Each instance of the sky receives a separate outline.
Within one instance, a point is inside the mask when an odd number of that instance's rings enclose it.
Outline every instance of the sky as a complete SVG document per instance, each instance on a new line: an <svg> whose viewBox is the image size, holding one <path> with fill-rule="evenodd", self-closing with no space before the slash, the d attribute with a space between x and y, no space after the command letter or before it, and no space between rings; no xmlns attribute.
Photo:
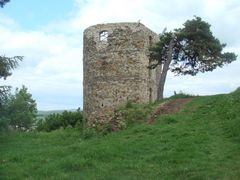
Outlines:
<svg viewBox="0 0 240 180"><path fill-rule="evenodd" d="M11 0L4 8L0 8L0 55L4 55L9 57L17 55L25 56L20 65L6 81L0 80L2 84L12 85L13 89L25 85L36 101L39 110L75 109L83 106L83 66L82 62L83 52L83 30L92 25L104 23L127 22L137 22L139 21L157 33L161 33L165 27L169 30L180 28L185 21L194 17L194 15L199 16L205 21L209 23L214 36L218 38L221 42L227 44L225 51L235 52L236 54L240 54L240 25L239 21L240 13L240 0L234 0L138 0L33 0ZM166 82L164 96L167 97L173 95L174 91L187 93L197 95L210 95L224 93L228 93L240 86L240 62L238 57L237 61L214 71L194 76L176 76L169 72Z"/></svg>

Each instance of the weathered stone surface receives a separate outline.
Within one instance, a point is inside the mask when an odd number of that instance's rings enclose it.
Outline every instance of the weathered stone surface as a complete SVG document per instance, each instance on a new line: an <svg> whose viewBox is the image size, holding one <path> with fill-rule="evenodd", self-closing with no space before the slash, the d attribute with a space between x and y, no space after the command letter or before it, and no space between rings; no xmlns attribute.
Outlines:
<svg viewBox="0 0 240 180"><path fill-rule="evenodd" d="M113 23L109 24L100 24L89 27L84 32L84 55L83 59L84 75L84 114L87 119L89 125L93 125L96 123L104 124L112 119L115 109L127 103L127 101L142 102L148 102L156 100L157 82L157 73L160 69L151 70L146 67L149 65L149 60L147 55L150 45L158 40L158 35L140 23ZM105 37L101 37L104 33Z"/></svg>

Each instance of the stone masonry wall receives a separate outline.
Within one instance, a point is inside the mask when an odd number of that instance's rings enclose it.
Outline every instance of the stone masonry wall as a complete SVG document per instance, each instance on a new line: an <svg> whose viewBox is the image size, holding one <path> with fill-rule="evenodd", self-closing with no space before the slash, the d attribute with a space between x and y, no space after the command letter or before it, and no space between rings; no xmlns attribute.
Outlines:
<svg viewBox="0 0 240 180"><path fill-rule="evenodd" d="M150 45L158 40L158 35L153 32L140 23L113 23L111 24L101 24L89 27L84 32L84 55L83 59L84 75L84 114L87 119L89 125L93 125L95 123L104 123L110 121L114 114L114 110L120 106L125 105L128 101L141 102L148 102L156 100L156 95L157 87L156 85L157 75L156 71L160 69L152 70L148 70L149 61L147 56Z"/></svg>

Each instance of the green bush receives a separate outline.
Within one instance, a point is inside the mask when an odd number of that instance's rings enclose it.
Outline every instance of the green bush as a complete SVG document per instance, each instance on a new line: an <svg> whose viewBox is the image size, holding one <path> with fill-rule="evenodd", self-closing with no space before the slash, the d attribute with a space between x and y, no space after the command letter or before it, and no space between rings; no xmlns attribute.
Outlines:
<svg viewBox="0 0 240 180"><path fill-rule="evenodd" d="M45 131L49 132L57 129L70 127L72 128L78 126L78 128L82 128L80 127L83 126L83 117L82 110L81 112L79 108L78 110L73 112L71 111L64 111L63 113L59 114L54 113L49 115L44 119L39 120L37 124L37 130L40 131Z"/></svg>
<svg viewBox="0 0 240 180"><path fill-rule="evenodd" d="M140 124L138 123L146 122L146 121L151 114L153 110L157 107L159 103L158 102L149 104L141 104L130 102L128 102L125 107L118 110L122 117L121 116L121 121L119 121L121 127L125 128L131 126L135 124Z"/></svg>
<svg viewBox="0 0 240 180"><path fill-rule="evenodd" d="M0 133L2 131L6 131L8 128L9 123L9 119L8 119L4 117L0 117Z"/></svg>
<svg viewBox="0 0 240 180"><path fill-rule="evenodd" d="M85 139L89 139L97 135L98 134L99 135L96 129L95 128L87 127L89 128L85 128L82 132L82 138Z"/></svg>
<svg viewBox="0 0 240 180"><path fill-rule="evenodd" d="M185 93L183 91L179 91L178 94L175 90L174 93L175 94L168 99L171 99L185 98L187 98L195 97L196 96L191 94Z"/></svg>

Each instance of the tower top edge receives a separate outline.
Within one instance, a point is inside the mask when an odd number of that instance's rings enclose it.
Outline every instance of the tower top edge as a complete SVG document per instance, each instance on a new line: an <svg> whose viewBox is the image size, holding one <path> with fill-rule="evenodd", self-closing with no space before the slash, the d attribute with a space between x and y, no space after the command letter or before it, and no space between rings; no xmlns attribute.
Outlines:
<svg viewBox="0 0 240 180"><path fill-rule="evenodd" d="M98 29L101 30L107 29L110 28L117 28L126 26L131 27L135 27L147 29L147 30L152 32L156 34L158 33L156 33L149 28L147 27L143 24L139 22L119 22L117 23L108 23L96 24L88 27L83 31L85 32Z"/></svg>

